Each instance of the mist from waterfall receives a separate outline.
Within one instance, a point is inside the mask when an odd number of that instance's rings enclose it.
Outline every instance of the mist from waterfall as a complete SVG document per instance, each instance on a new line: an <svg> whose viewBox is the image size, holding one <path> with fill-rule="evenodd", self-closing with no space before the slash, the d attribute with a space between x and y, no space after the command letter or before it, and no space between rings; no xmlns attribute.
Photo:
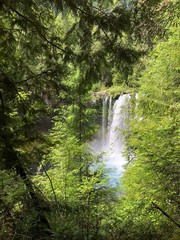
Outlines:
<svg viewBox="0 0 180 240"><path fill-rule="evenodd" d="M104 96L102 100L102 125L100 130L97 136L91 144L93 151L97 154L103 154L103 158L105 165L105 167L108 171L108 175L110 179L110 183L113 187L119 185L119 180L124 171L123 165L127 162L124 155L125 145L123 133L121 132L127 128L126 120L127 116L127 109L129 104L130 94L122 94L118 99L113 102L112 97Z"/></svg>

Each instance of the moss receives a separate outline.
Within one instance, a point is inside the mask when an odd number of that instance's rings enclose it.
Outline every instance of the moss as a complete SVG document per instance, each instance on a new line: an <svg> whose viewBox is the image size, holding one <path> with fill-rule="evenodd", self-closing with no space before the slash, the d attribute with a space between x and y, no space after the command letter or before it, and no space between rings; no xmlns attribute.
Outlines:
<svg viewBox="0 0 180 240"><path fill-rule="evenodd" d="M127 87L129 86L123 85L121 85L117 86L119 85L115 85L113 86L108 89L107 90L107 94L113 96L114 98L122 94L129 93L133 93L134 91L134 89Z"/></svg>

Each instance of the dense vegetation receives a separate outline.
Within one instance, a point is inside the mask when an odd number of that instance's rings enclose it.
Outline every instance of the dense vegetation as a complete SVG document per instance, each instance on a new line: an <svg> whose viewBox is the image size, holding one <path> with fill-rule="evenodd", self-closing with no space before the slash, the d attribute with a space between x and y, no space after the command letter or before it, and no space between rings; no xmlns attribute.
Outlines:
<svg viewBox="0 0 180 240"><path fill-rule="evenodd" d="M0 240L18 239L111 240L178 240L179 228L179 174L180 136L180 81L179 76L180 68L179 39L180 35L179 20L179 2L175 0L116 1L86 0L82 1L66 0L22 0L18 1L0 0L0 7L0 160ZM126 154L128 161L125 172L121 180L120 187L114 188L108 185L108 179L101 155L93 155L88 145L98 129L98 120L100 113L99 105L93 103L94 92L105 90L111 95L115 96L125 93L131 93L131 106L127 129L124 133L126 140Z"/></svg>

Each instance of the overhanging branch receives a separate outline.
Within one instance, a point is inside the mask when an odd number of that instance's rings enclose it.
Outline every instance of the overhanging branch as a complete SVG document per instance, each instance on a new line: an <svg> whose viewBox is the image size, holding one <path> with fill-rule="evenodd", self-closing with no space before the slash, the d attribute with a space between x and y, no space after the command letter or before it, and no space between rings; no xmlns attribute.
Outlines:
<svg viewBox="0 0 180 240"><path fill-rule="evenodd" d="M11 10L16 13L16 14L24 19L28 22L34 27L36 31L42 39L44 39L47 43L63 52L63 53L67 54L71 54L72 55L77 56L76 54L70 51L68 51L60 47L58 44L51 41L47 38L46 37L37 27L34 22L24 15L20 13L20 12L15 9L11 7Z"/></svg>
<svg viewBox="0 0 180 240"><path fill-rule="evenodd" d="M158 205L156 203L152 202L152 205L158 210L172 222L179 228L180 228L180 224L178 223L166 212Z"/></svg>

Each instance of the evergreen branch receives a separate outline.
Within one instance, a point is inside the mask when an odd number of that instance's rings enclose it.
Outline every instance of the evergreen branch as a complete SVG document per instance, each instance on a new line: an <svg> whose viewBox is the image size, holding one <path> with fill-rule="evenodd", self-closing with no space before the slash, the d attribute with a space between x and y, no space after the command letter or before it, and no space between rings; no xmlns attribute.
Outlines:
<svg viewBox="0 0 180 240"><path fill-rule="evenodd" d="M1 91L0 93L1 106L2 110L2 122L3 128L6 128L5 116L5 112L4 101ZM9 148L9 142L8 144L7 134L6 136L3 132L2 135L2 136L5 143L6 148Z"/></svg>
<svg viewBox="0 0 180 240"><path fill-rule="evenodd" d="M74 53L70 51L68 51L60 47L58 44L51 41L39 30L34 22L27 17L25 16L15 9L11 7L12 11L16 13L19 16L23 18L28 22L34 27L36 31L42 39L52 46L58 49L64 53L66 54L70 54L76 56L76 57L78 56Z"/></svg>
<svg viewBox="0 0 180 240"><path fill-rule="evenodd" d="M28 240L28 239L32 240L32 237L30 236L25 235L14 232L16 233L12 234L10 233L7 235L12 236L12 240L15 239L16 236L19 236L23 238L23 239L27 239Z"/></svg>
<svg viewBox="0 0 180 240"><path fill-rule="evenodd" d="M13 83L21 83L26 82L32 79L36 78L49 72L50 72L51 69L47 70L46 70L36 75L32 76L20 81L16 81Z"/></svg>
<svg viewBox="0 0 180 240"><path fill-rule="evenodd" d="M15 91L19 97L21 102L24 116L26 115L25 104L23 99L19 93L19 92L14 83L15 82L12 82L9 78L6 73L4 73L1 69L2 74L4 75L5 79L7 79L8 82L4 81L2 82L6 82L4 83L11 85L12 87Z"/></svg>
<svg viewBox="0 0 180 240"><path fill-rule="evenodd" d="M91 7L97 10L103 14L107 16L109 15L106 13L106 12L99 8L95 6L93 6Z"/></svg>
<svg viewBox="0 0 180 240"><path fill-rule="evenodd" d="M1 91L0 92L0 97L2 109L2 114L3 112L2 117L3 128L4 127L6 127L5 118L4 119L5 114L4 101Z"/></svg>
<svg viewBox="0 0 180 240"><path fill-rule="evenodd" d="M114 44L112 40L111 40L107 33L102 25L96 18L94 18L96 17L91 14L86 12L77 6L75 6L77 10L78 10L82 13L94 19L97 24L102 30L109 41L113 46Z"/></svg>

